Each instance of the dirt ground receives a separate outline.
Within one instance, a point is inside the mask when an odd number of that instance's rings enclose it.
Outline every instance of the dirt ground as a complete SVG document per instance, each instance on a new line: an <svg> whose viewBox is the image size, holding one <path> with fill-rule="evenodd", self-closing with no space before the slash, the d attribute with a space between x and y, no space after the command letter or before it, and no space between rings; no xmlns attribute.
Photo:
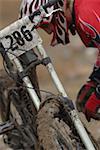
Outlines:
<svg viewBox="0 0 100 150"><path fill-rule="evenodd" d="M51 36L48 36L45 32L41 31L39 31L40 34L43 39L44 46L48 54L51 58L56 70L59 77L63 85L66 90L69 97L74 101L76 98L77 93L82 85L87 80L90 73L91 73L94 62L95 62L97 50L91 49L86 49L80 40L78 36L73 37L71 36L70 35L71 43L66 46L58 45L60 46L52 47L49 45L50 43ZM1 29L8 25L16 20L18 15L18 10L20 2L20 0L0 0L0 29ZM48 74L48 73L44 67L38 67L37 71L38 73L40 83L40 87L41 89L50 91L54 93L58 93L57 92L55 88L50 79L50 77ZM80 116L85 123L87 127L95 138L97 139L100 138L100 122L98 121L92 120L92 122L88 123L85 118L84 115L80 115ZM1 137L0 140L0 150L8 150L7 146L4 146L2 139ZM2 58L0 56L0 69L3 68L2 62Z"/></svg>

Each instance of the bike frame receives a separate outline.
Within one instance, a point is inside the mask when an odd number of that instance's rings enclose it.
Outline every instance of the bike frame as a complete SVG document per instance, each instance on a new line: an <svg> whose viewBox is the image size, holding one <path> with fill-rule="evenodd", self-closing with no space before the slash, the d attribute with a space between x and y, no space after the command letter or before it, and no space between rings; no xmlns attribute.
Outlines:
<svg viewBox="0 0 100 150"><path fill-rule="evenodd" d="M39 44L35 46L41 56L42 59L47 59L48 57L49 59L49 60L46 65L45 65L50 75L55 86L60 94L61 95L65 98L68 98L67 94L63 86L58 77L56 72L46 52L42 45L42 40L38 43ZM71 118L78 133L87 150L95 150L95 148L85 129L79 117L78 116L77 112L74 107L69 113ZM34 23L35 24L31 23L35 26L34 27L44 18L42 17L46 17L46 13L43 9L43 7L41 7L41 15L37 16L31 15L32 16L27 16L17 21L4 29L0 31L0 40L6 35L7 35L12 28L15 29L19 28L23 25L26 25L30 23L33 18L34 16ZM32 100L33 101L35 106L37 110L39 110L40 104L40 100L37 94L33 88L33 86L28 76L26 76L22 79ZM19 72L20 73L24 71L24 69L19 60L17 57L13 56L15 58L13 59ZM9 53L8 55L8 56L10 60ZM7 51L6 54L8 53ZM33 30L32 32L34 32Z"/></svg>

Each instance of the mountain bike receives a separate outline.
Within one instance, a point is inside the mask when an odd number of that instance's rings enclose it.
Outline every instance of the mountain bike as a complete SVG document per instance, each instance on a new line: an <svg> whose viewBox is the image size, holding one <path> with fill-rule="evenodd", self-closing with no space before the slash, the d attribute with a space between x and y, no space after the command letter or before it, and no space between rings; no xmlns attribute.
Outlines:
<svg viewBox="0 0 100 150"><path fill-rule="evenodd" d="M78 116L77 112L73 103L68 97L64 88L60 81L54 68L50 58L47 54L42 44L42 40L36 29L36 28L44 18L49 16L59 11L63 11L60 8L55 10L48 14L46 10L49 6L50 7L61 0L52 0L46 4L29 16L26 16L18 20L12 24L0 31L0 52L3 58L4 66L6 72L1 72L0 81L0 110L1 116L3 123L0 124L0 134L3 134L3 138L5 143L15 150L75 150L99 150L98 145L95 140L91 135ZM50 92L42 99L41 92L39 85L38 78L36 69L38 65L42 65L46 67L58 91L58 95L53 94Z"/></svg>

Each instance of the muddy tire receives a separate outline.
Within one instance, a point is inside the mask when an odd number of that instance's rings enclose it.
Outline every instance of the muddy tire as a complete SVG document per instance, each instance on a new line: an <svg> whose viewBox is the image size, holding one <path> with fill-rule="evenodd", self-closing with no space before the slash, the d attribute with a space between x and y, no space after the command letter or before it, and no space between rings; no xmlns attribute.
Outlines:
<svg viewBox="0 0 100 150"><path fill-rule="evenodd" d="M83 149L85 150L85 148L76 131L73 126L73 124L70 119L67 112L67 115L64 109L63 105L61 102L59 97L50 96L52 97L47 98L45 102L43 102L37 116L37 132L40 144L43 149L44 150L83 150Z"/></svg>
<svg viewBox="0 0 100 150"><path fill-rule="evenodd" d="M41 107L40 111L38 112L37 119L37 132L39 139L40 144L43 148L43 150L51 150L49 149L56 150L76 150L74 140L73 142L69 134L70 130L66 123L63 120L60 115L60 107L62 107L59 100L56 99L58 98L50 98L46 100Z"/></svg>
<svg viewBox="0 0 100 150"><path fill-rule="evenodd" d="M38 150L39 148L37 138L36 128L35 123L35 119L36 111L32 102L26 90L27 89L21 88L20 90L20 87L18 88L15 87L13 80L10 79L4 71L1 71L0 76L0 113L2 121L4 121L4 123L7 119L7 110L9 103L10 105L9 120L15 120L15 128L11 131L10 131L3 135L5 145L6 144L8 144L8 146L15 150Z"/></svg>

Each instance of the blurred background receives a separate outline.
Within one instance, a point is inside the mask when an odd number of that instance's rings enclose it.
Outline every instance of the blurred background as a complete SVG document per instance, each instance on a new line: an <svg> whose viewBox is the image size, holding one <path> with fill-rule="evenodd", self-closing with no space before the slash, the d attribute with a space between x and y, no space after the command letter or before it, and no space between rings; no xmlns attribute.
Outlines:
<svg viewBox="0 0 100 150"><path fill-rule="evenodd" d="M56 71L63 85L66 90L69 97L74 100L76 99L77 93L82 85L85 83L92 70L93 66L94 62L95 64L97 50L91 48L87 49L86 48L81 41L78 36L79 35L74 36L74 37L70 35L70 44L69 44L65 46L60 45L53 47L50 46L50 39L52 38L52 34L51 36L46 34L43 30L39 30L39 33L43 40L43 44L48 54L51 58L54 65ZM21 0L0 0L0 30L2 29L16 20L17 20L19 12L19 8ZM49 76L48 73L44 67L39 66L37 69L38 74L40 83L40 89L50 91L54 93L56 93L57 92L52 82L51 81ZM100 128L99 130L100 125L99 122L94 121L91 123L87 123L83 115L81 117L83 118L86 123L88 127L93 134L97 139L100 134ZM1 55L0 57L0 69L3 68ZM6 149L3 144L1 144L2 142L0 144L0 150ZM95 122L97 124L94 126ZM95 130L91 130L95 128Z"/></svg>

